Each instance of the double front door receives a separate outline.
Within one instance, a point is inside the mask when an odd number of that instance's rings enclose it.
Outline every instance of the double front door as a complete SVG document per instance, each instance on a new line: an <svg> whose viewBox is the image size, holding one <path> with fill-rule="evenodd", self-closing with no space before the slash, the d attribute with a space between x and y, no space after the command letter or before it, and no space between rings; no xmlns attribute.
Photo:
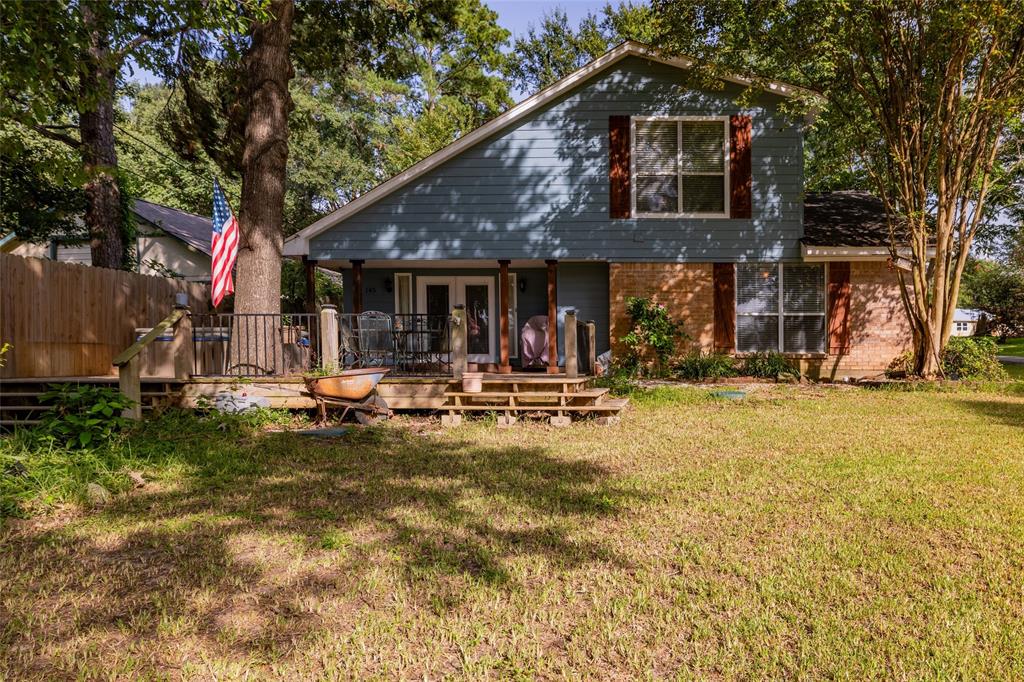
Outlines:
<svg viewBox="0 0 1024 682"><path fill-rule="evenodd" d="M483 276L421 276L417 279L417 312L432 315L449 315L456 304L465 305L467 324L468 359L472 362L485 363L495 362L495 281L493 277Z"/></svg>

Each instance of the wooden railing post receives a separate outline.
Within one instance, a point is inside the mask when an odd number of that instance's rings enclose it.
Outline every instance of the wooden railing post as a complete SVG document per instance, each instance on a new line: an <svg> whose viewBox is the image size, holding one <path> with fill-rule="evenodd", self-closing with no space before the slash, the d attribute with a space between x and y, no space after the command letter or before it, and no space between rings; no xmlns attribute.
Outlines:
<svg viewBox="0 0 1024 682"><path fill-rule="evenodd" d="M577 318L576 309L570 308L565 312L564 329L564 339L565 373L568 378L576 378L578 374Z"/></svg>
<svg viewBox="0 0 1024 682"><path fill-rule="evenodd" d="M461 380L468 367L468 353L467 322L464 304L457 304L452 312L451 331L451 357L453 374L454 378Z"/></svg>
<svg viewBox="0 0 1024 682"><path fill-rule="evenodd" d="M587 347L588 352L587 365L589 373L595 377L597 373L596 366L596 323L592 320L586 321L586 330L588 342Z"/></svg>
<svg viewBox="0 0 1024 682"><path fill-rule="evenodd" d="M126 397L133 402L133 407L124 410L123 415L130 419L141 419L141 352L154 341L175 328L183 318L187 318L187 309L176 306L169 315L134 343L113 359L113 365L118 367L119 385L120 392Z"/></svg>
<svg viewBox="0 0 1024 682"><path fill-rule="evenodd" d="M186 313L178 322L175 328L173 339L171 343L171 349L174 366L174 377L182 382L189 379L194 370L194 350L192 321L188 306L174 306Z"/></svg>
<svg viewBox="0 0 1024 682"><path fill-rule="evenodd" d="M132 401L132 405L122 411L122 416L128 419L141 420L142 415L141 396L141 381L140 377L141 365L141 354L135 354L126 362L118 367L119 381L119 391L127 398Z"/></svg>
<svg viewBox="0 0 1024 682"><path fill-rule="evenodd" d="M339 360L339 329L338 312L335 305L325 304L320 310L320 348L321 352L320 367L325 370L332 371L337 369Z"/></svg>

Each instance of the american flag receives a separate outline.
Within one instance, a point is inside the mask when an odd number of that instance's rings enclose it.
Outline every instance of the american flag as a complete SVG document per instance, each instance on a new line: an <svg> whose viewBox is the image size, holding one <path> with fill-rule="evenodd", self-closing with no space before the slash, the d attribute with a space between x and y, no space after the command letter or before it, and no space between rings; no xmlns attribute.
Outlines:
<svg viewBox="0 0 1024 682"><path fill-rule="evenodd" d="M238 251L239 232L237 220L232 213L218 181L215 178L213 198L212 269L212 304L216 308L226 294L234 292L232 274Z"/></svg>

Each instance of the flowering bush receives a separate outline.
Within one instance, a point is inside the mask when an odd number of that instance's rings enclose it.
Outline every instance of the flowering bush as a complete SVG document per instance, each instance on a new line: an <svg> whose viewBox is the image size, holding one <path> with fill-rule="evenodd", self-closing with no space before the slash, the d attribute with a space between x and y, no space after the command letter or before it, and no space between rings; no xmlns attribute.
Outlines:
<svg viewBox="0 0 1024 682"><path fill-rule="evenodd" d="M671 319L664 304L657 304L646 298L628 297L626 301L627 311L632 321L631 330L619 340L626 346L626 352L621 364L623 368L635 374L640 373L661 376L667 372L671 360L675 353L678 342L689 338L683 333L681 323Z"/></svg>

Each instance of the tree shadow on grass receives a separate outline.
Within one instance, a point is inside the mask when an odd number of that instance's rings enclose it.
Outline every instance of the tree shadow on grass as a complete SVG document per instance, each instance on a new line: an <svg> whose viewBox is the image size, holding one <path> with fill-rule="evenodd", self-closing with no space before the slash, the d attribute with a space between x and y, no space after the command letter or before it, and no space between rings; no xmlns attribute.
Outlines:
<svg viewBox="0 0 1024 682"><path fill-rule="evenodd" d="M976 396L961 399L957 402L966 409L989 420L995 421L1008 426L1024 429L1024 407L1021 403L1008 400L1000 400L997 393L983 398ZM1015 386L1006 392L1009 395L1024 396L1024 392Z"/></svg>
<svg viewBox="0 0 1024 682"><path fill-rule="evenodd" d="M166 638L168 629L183 628L194 646L242 659L285 650L327 622L315 604L365 613L384 608L397 589L409 605L442 614L459 608L468 589L514 591L522 586L516 570L518 563L540 561L554 571L596 564L619 570L628 564L606 544L596 525L619 515L636 495L617 484L610 472L596 463L558 458L542 447L484 446L468 441L415 435L400 427L353 431L347 439L327 441L270 433L243 440L230 456L215 456L199 441L185 440L166 457L195 471L183 484L128 496L79 527L13 534L6 542L10 560L0 562L14 575L17 597L2 606L10 615L8 627L0 629L0 646L16 652L25 669L47 674L80 672L66 662L72 659L40 654L54 647L109 646L127 631L132 644ZM41 620L32 614L71 607L73 617Z"/></svg>

